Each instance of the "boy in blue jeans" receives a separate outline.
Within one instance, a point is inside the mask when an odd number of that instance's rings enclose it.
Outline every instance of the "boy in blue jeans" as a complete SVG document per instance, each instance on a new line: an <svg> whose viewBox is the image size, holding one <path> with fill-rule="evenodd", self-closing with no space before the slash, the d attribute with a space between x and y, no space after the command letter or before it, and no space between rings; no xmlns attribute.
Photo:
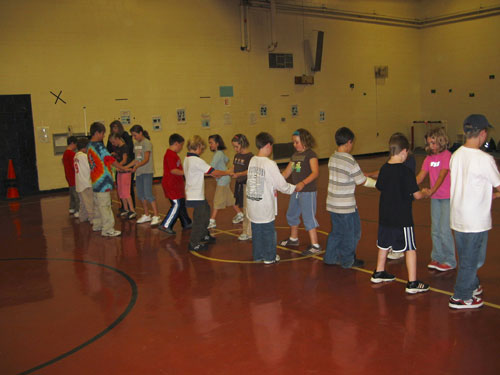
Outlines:
<svg viewBox="0 0 500 375"><path fill-rule="evenodd" d="M355 256L356 247L361 235L361 226L354 193L356 185L364 185L372 188L376 182L372 179L365 176L356 161L350 153L353 148L354 134L349 128L343 127L337 130L335 134L336 143L338 147L335 153L330 157L328 165L329 171L329 179L327 201L327 209L331 217L332 228L327 240L326 252L323 260L326 265L340 264L341 268L362 267L365 263Z"/></svg>
<svg viewBox="0 0 500 375"><path fill-rule="evenodd" d="M300 191L304 184L297 185L297 190L295 185L287 183L275 162L268 157L272 154L274 139L269 133L261 132L256 136L256 145L259 150L256 156L252 157L249 164L247 179L247 186L246 191L248 207L247 208L247 213L251 222L252 232L252 243L253 257L254 261L262 261L266 264L271 264L279 262L280 258L276 253L277 240L276 236L276 232L274 224L277 213L277 190L287 194L291 194L295 191Z"/></svg>
<svg viewBox="0 0 500 375"><path fill-rule="evenodd" d="M449 307L455 309L469 309L480 308L483 304L483 300L479 296L484 292L477 276L477 271L484 263L486 255L488 232L492 227L491 216L491 209L492 199L500 196L500 175L493 157L479 149L487 140L487 131L491 126L485 116L478 114L473 114L466 118L463 125L466 141L452 156L450 162L451 181L450 194L450 226L454 231L459 264L453 296L449 299ZM498 191L492 194L493 188Z"/></svg>

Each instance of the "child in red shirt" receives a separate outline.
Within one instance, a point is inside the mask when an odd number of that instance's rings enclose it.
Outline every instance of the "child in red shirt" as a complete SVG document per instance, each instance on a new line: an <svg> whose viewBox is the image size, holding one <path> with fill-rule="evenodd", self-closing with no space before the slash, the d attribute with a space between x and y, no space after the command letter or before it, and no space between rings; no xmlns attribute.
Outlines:
<svg viewBox="0 0 500 375"><path fill-rule="evenodd" d="M159 229L169 234L175 234L173 227L179 217L183 228L187 229L191 228L192 222L187 213L185 202L185 194L184 173L182 164L178 154L182 150L184 143L184 139L181 135L174 133L169 137L169 147L164 156L164 163L162 185L165 196L171 201L171 207L166 216L160 225Z"/></svg>
<svg viewBox="0 0 500 375"><path fill-rule="evenodd" d="M70 199L69 208L69 213L74 215L74 217L79 218L79 210L80 204L78 195L76 191L75 182L74 158L76 153L75 152L77 145L77 138L73 136L67 137L67 147L63 155L62 160L64 167L65 173L65 177L67 181L69 188Z"/></svg>

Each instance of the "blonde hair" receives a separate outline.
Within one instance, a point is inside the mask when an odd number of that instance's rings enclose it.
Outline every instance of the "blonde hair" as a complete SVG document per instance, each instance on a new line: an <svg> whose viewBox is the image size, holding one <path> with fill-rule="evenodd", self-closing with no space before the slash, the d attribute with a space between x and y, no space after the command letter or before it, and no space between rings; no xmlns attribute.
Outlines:
<svg viewBox="0 0 500 375"><path fill-rule="evenodd" d="M440 153L448 148L449 142L447 135L443 126L439 128L435 128L428 131L425 136L426 144L425 150L429 156L432 152L427 142L427 139L430 138L435 141L438 146L439 146L439 150L438 153Z"/></svg>
<svg viewBox="0 0 500 375"><path fill-rule="evenodd" d="M206 142L198 135L193 135L187 142L187 149L191 151L194 151L198 149L198 147L201 147L202 152L206 147Z"/></svg>

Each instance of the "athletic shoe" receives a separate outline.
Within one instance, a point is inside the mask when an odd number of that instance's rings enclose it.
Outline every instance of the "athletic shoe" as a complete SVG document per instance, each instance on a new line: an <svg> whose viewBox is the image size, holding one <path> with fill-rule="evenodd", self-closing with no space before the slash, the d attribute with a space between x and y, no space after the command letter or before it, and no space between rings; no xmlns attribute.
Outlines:
<svg viewBox="0 0 500 375"><path fill-rule="evenodd" d="M413 294L429 291L429 285L421 282L417 280L411 282L407 282L406 287L406 293Z"/></svg>
<svg viewBox="0 0 500 375"><path fill-rule="evenodd" d="M244 214L241 212L239 212L233 217L232 222L233 224L237 224L243 222L244 218Z"/></svg>
<svg viewBox="0 0 500 375"><path fill-rule="evenodd" d="M281 241L279 244L284 247L289 246L298 246L299 244L299 239L293 240L289 238L288 239Z"/></svg>
<svg viewBox="0 0 500 375"><path fill-rule="evenodd" d="M79 218L79 213L77 210L74 214L75 219L76 218Z"/></svg>
<svg viewBox="0 0 500 375"><path fill-rule="evenodd" d="M435 269L442 272L452 270L455 268L447 264L437 263L439 264L435 266Z"/></svg>
<svg viewBox="0 0 500 375"><path fill-rule="evenodd" d="M251 240L252 238L252 236L247 235L249 234L243 233L238 236L238 240L242 241Z"/></svg>
<svg viewBox="0 0 500 375"><path fill-rule="evenodd" d="M94 227L91 229L95 232L101 231L103 229L100 227Z"/></svg>
<svg viewBox="0 0 500 375"><path fill-rule="evenodd" d="M121 235L121 231L115 230L114 229L107 232L102 233L102 236L107 237L114 237L119 236Z"/></svg>
<svg viewBox="0 0 500 375"><path fill-rule="evenodd" d="M151 222L151 226L159 225L161 223L161 219L160 216L153 216Z"/></svg>
<svg viewBox="0 0 500 375"><path fill-rule="evenodd" d="M69 213L70 215L75 213L75 210L73 209L69 209Z"/></svg>
<svg viewBox="0 0 500 375"><path fill-rule="evenodd" d="M465 300L456 299L452 297L449 300L449 307L455 309L474 309L483 306L483 301L481 298L477 297L473 297L472 299L464 301Z"/></svg>
<svg viewBox="0 0 500 375"><path fill-rule="evenodd" d="M436 260L431 260L431 261L427 266L427 268L431 269L435 269L437 270L438 265L439 267L439 262L435 261Z"/></svg>
<svg viewBox="0 0 500 375"><path fill-rule="evenodd" d="M137 216L136 212L130 211L127 216L127 219L132 219L136 217Z"/></svg>
<svg viewBox="0 0 500 375"><path fill-rule="evenodd" d="M300 254L306 256L319 254L323 251L322 250L320 246L316 247L312 245L307 249Z"/></svg>
<svg viewBox="0 0 500 375"><path fill-rule="evenodd" d="M400 259L404 257L404 252L395 252L391 250L390 249L388 255L387 253L387 258L393 260L395 260Z"/></svg>
<svg viewBox="0 0 500 375"><path fill-rule="evenodd" d="M144 223L152 221L151 220L151 216L149 215L144 215L144 214L137 220L137 224L140 224Z"/></svg>
<svg viewBox="0 0 500 375"><path fill-rule="evenodd" d="M476 297L482 294L483 293L483 289L481 285L479 285L473 292L473 296Z"/></svg>
<svg viewBox="0 0 500 375"><path fill-rule="evenodd" d="M159 226L158 228L159 230L164 232L170 235L175 235L176 233L173 229L169 228L166 228L162 226Z"/></svg>
<svg viewBox="0 0 500 375"><path fill-rule="evenodd" d="M191 251L196 251L207 250L208 248L207 244L201 243L197 245L192 245L190 242L187 249Z"/></svg>
<svg viewBox="0 0 500 375"><path fill-rule="evenodd" d="M391 274L390 274L384 270L385 271L380 271L378 272L376 271L372 274L371 281L373 283L389 282L395 280L395 276Z"/></svg>
<svg viewBox="0 0 500 375"><path fill-rule="evenodd" d="M215 219L211 219L209 220L209 224L207 228L207 229L211 229L216 228L216 221Z"/></svg>
<svg viewBox="0 0 500 375"><path fill-rule="evenodd" d="M266 265L278 263L280 260L280 256L277 254L274 260L264 260L264 264L266 264Z"/></svg>
<svg viewBox="0 0 500 375"><path fill-rule="evenodd" d="M216 242L216 238L215 237L210 235L207 235L205 236L201 239L202 244L203 243L212 244Z"/></svg>
<svg viewBox="0 0 500 375"><path fill-rule="evenodd" d="M123 217L122 214L127 211L122 207L119 207L119 209L117 215L119 217Z"/></svg>
<svg viewBox="0 0 500 375"><path fill-rule="evenodd" d="M360 268L364 266L365 262L363 260L355 258L353 263L351 267L356 267Z"/></svg>
<svg viewBox="0 0 500 375"><path fill-rule="evenodd" d="M124 210L120 212L119 215L120 217L124 218L128 217L129 213L129 211Z"/></svg>

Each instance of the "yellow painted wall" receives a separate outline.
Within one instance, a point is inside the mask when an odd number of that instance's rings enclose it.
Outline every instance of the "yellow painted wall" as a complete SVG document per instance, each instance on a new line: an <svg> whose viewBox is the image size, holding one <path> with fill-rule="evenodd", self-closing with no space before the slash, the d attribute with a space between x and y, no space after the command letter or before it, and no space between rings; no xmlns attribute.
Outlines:
<svg viewBox="0 0 500 375"><path fill-rule="evenodd" d="M429 76L440 76L438 69L423 67L422 56L434 41L433 33L439 29L418 30L278 13L276 26L278 47L275 52L294 53L294 69L269 69L267 47L270 42L268 10L250 9L251 52L240 52L240 13L238 0L190 0L183 2L171 0L28 0L8 1L0 0L0 43L2 54L0 61L0 94L31 94L35 129L41 126L49 126L50 134L65 132L70 125L76 133L84 130L83 107L87 110L87 124L102 119L106 125L118 118L121 110L131 110L133 124L138 123L150 132L154 146L156 176L162 176L162 159L171 132L178 132L186 138L194 134L221 134L228 144L233 134L240 132L248 136L252 144L256 133L265 130L274 135L277 142L289 141L292 131L300 127L308 128L318 140L317 154L322 158L328 157L334 149L333 133L338 126L350 126L357 135L355 154L385 151L387 138L395 131L407 132L412 121L427 116L437 116L434 106L425 96L422 86L430 84ZM59 157L53 155L52 143L43 143L36 139L40 190L61 188L66 185ZM314 86L295 85L293 77L308 72L303 52L303 40L313 38L313 30L323 30L325 34L322 71L316 73ZM361 12L376 8L382 13L406 17L416 12L421 1L332 1L327 5L355 7ZM219 96L220 85L234 86L234 95L228 108ZM376 84L373 65L389 65L389 78ZM188 123L179 125L176 121L176 108L186 108ZM201 129L201 113L210 113L212 122L210 129ZM163 128L160 132L152 132L152 116L161 116ZM491 32L497 18L474 21ZM67 104L57 103L49 91L60 91ZM269 115L264 119L258 115L260 104L267 104ZM290 113L292 104L299 105L299 116L293 119ZM257 112L257 125L249 125L250 112ZM231 113L232 125L224 125L224 112ZM319 123L319 110L326 110L326 122ZM450 53L454 50L452 39L446 37ZM208 150L204 156L208 161L211 156ZM118 97L129 101L115 101Z"/></svg>

